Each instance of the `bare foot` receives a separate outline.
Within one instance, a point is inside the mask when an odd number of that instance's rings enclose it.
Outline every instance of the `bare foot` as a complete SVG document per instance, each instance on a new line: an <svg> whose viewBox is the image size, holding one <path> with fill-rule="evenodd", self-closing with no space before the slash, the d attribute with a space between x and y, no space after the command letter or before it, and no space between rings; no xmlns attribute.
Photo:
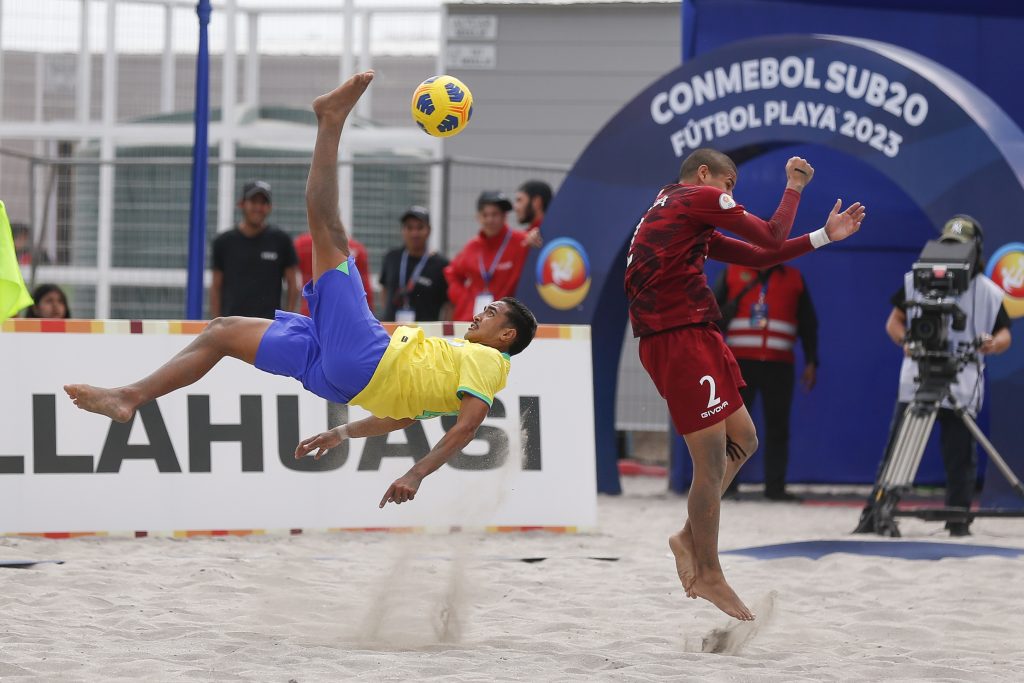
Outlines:
<svg viewBox="0 0 1024 683"><path fill-rule="evenodd" d="M691 589L696 577L696 570L694 560L693 538L686 526L683 530L669 537L669 546L674 556L678 576L688 597L695 599L697 597Z"/></svg>
<svg viewBox="0 0 1024 683"><path fill-rule="evenodd" d="M332 91L316 98L312 104L312 108L318 119L334 122L343 122L372 80L374 76L374 71L371 70L356 74Z"/></svg>
<svg viewBox="0 0 1024 683"><path fill-rule="evenodd" d="M65 385L64 390L78 408L106 416L115 421L123 423L130 421L135 413L135 409L130 400L126 398L122 389L109 389L80 384Z"/></svg>
<svg viewBox="0 0 1024 683"><path fill-rule="evenodd" d="M729 585L722 574L715 575L703 573L696 578L690 589L696 596L706 599L728 615L743 621L753 621L756 617L745 605Z"/></svg>

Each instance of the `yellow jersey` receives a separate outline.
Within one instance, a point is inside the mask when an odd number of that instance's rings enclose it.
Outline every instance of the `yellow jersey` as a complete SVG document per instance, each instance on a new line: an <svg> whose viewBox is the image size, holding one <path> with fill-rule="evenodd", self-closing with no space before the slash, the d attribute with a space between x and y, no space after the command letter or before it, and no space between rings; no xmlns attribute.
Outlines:
<svg viewBox="0 0 1024 683"><path fill-rule="evenodd" d="M388 347L367 386L349 402L379 417L423 419L443 415L457 415L463 397L468 394L478 397L490 406L497 392L504 388L510 368L510 356L493 348L461 339L426 337L420 328L400 326L394 332Z"/></svg>

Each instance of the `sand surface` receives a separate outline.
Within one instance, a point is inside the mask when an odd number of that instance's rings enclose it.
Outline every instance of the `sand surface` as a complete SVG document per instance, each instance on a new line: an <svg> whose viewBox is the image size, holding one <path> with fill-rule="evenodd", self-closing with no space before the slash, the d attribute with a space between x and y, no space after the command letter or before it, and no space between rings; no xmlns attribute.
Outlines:
<svg viewBox="0 0 1024 683"><path fill-rule="evenodd" d="M1024 680L1024 560L993 557L916 561L834 553L818 560L723 557L726 573L738 593L760 614L753 626L741 626L704 601L686 600L678 584L665 540L684 520L685 499L665 493L662 479L629 478L624 496L600 499L600 534L511 534L400 535L365 533L218 539L0 539L0 559L63 559L67 563L22 570L0 569L0 680L208 680L301 681L450 679L455 680L728 680L733 681ZM722 549L804 540L845 538L857 519L855 509L727 500L723 507ZM978 520L973 538L956 542L1024 547L1024 520ZM906 539L948 541L939 523L903 521ZM726 653L701 652L715 643Z"/></svg>

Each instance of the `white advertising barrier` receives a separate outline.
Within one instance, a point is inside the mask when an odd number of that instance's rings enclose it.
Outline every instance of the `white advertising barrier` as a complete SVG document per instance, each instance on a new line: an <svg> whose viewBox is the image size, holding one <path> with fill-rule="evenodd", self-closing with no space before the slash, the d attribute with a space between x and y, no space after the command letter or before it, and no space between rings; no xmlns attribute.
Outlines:
<svg viewBox="0 0 1024 683"><path fill-rule="evenodd" d="M297 381L264 373L236 359L225 359L200 381L144 406L129 423L121 424L76 408L61 389L66 383L120 386L148 374L194 339L202 323L117 321L52 321L8 320L0 336L0 533L148 533L185 535L205 531L413 528L421 529L542 527L565 531L597 526L590 329L577 326L542 326L532 346L514 358L508 382L471 445L423 482L414 502L377 508L385 490L437 441L455 418L430 419L386 436L348 441L319 460L293 458L296 442L335 425L366 416L363 410L329 403L305 391ZM427 335L442 335L442 324L423 324ZM466 327L455 325L455 337Z"/></svg>

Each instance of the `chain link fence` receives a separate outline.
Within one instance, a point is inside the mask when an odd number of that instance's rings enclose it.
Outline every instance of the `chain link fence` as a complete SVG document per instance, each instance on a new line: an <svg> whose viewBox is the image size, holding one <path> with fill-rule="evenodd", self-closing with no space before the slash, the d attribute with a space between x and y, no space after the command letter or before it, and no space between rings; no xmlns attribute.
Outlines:
<svg viewBox="0 0 1024 683"><path fill-rule="evenodd" d="M109 291L110 317L133 319L176 319L184 316L186 279L191 161L186 149L155 145L119 149L114 168L110 269L105 278ZM13 148L0 148L0 161L5 169L0 190L13 222L28 226L31 244L26 247L24 272L30 288L45 281L60 284L67 292L74 317L88 318L96 315L99 250L99 178L101 166L95 148L86 143L74 157L71 144L57 149L63 153L53 157L38 157ZM475 213L478 188L501 190L512 196L522 181L536 177L558 188L567 170L558 166L451 159L368 158L339 164L339 175L351 172L352 233L367 247L374 285L385 252L401 243L399 217L409 204L429 205L432 192L439 191L444 215L434 220L438 250L451 258L477 231ZM240 149L234 162L211 160L208 195L217 195L220 164L234 165L235 197L249 179L269 181L275 196L270 221L295 237L306 231L304 193L309 160L273 155L272 149ZM627 329L619 375L618 425L621 429L663 431L667 423L666 408L637 360L636 343ZM218 225L216 208L207 208L208 243L228 225Z"/></svg>

